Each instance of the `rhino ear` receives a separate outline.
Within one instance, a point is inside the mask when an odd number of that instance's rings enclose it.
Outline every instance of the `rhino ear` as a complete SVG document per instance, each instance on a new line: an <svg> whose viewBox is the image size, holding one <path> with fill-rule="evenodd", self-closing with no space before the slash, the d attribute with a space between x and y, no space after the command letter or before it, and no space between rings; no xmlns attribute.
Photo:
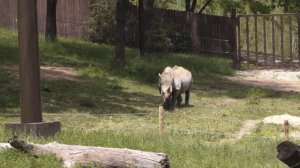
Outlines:
<svg viewBox="0 0 300 168"><path fill-rule="evenodd" d="M161 79L161 74L159 73L158 74L158 75Z"/></svg>

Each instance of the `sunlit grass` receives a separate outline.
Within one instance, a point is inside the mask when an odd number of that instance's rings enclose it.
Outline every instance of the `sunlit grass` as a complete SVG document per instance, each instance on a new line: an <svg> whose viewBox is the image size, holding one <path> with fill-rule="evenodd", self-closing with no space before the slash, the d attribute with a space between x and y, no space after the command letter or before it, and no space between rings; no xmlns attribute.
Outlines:
<svg viewBox="0 0 300 168"><path fill-rule="evenodd" d="M292 115L299 115L300 109L299 102L300 98L299 94L290 92L279 92L243 86L235 84L222 78L222 75L233 75L231 60L220 58L189 54L146 55L140 58L138 50L126 48L126 63L124 69L112 67L113 53L113 46L61 38L54 44L46 44L41 37L40 44L41 65L51 65L72 66L85 82L65 80L52 81L46 80L41 81L42 87L43 119L47 121L60 121L62 125L62 132L51 138L31 137L20 135L25 140L36 143L47 143L55 140L60 143L110 147L117 147L168 153L173 168L197 168L222 167L245 168L262 167L266 168L285 167L283 163L276 159L276 146L281 140L281 126L259 124L257 128L253 130L251 135L235 143L220 143L221 141L230 139L235 132L239 131L244 121L249 119L260 120L269 115L288 113ZM158 107L162 102L157 87L157 75L166 65L181 65L192 71L194 78L189 107L178 108L174 111L165 111L165 135L160 137L158 127ZM19 90L18 81L12 73L1 65L17 65L17 55L16 32L0 29L0 120L1 125L8 122L20 122L19 116L10 116L19 114ZM41 156L37 158L11 150L3 152L0 156L0 167L53 167L58 167L62 164L52 156ZM0 126L0 142L6 142L13 134L3 131L3 126ZM298 131L298 127L291 130ZM45 165L41 165L43 161Z"/></svg>

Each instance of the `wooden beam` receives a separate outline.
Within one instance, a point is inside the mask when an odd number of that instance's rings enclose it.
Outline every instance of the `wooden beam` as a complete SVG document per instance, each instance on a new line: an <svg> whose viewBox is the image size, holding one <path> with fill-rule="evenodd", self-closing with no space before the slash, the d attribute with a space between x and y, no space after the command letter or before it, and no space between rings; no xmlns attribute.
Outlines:
<svg viewBox="0 0 300 168"><path fill-rule="evenodd" d="M0 143L0 149L10 148L9 144L14 147L15 148L24 152L29 152L35 154L53 154L59 159L61 159L65 167L70 168L76 165L87 166L92 163L100 166L104 168L118 167L127 168L135 167L152 168L170 168L170 163L167 155L163 153L157 153L135 150L128 149L124 148L115 148L95 147L91 146L71 145L61 144L54 142L46 144L31 144L19 139L16 135L9 140L7 144Z"/></svg>

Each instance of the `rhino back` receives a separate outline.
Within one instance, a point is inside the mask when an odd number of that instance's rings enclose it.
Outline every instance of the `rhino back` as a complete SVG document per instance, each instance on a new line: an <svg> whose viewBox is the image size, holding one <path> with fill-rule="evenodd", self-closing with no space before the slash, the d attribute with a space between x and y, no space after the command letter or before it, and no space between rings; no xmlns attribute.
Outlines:
<svg viewBox="0 0 300 168"><path fill-rule="evenodd" d="M182 67L176 66L177 67L173 68L174 78L174 88L175 86L176 90L180 90L181 94L182 93L188 90L188 88L189 90L192 84L192 80L193 81L191 72L187 70Z"/></svg>

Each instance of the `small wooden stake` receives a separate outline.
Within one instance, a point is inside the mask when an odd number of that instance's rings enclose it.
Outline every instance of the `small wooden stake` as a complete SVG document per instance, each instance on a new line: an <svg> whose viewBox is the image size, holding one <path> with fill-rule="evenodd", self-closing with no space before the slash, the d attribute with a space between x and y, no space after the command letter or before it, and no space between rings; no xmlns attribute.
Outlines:
<svg viewBox="0 0 300 168"><path fill-rule="evenodd" d="M289 141L289 125L288 120L284 120L284 128L285 140L288 141Z"/></svg>
<svg viewBox="0 0 300 168"><path fill-rule="evenodd" d="M159 127L160 135L163 135L164 131L164 113L163 106L159 106Z"/></svg>

